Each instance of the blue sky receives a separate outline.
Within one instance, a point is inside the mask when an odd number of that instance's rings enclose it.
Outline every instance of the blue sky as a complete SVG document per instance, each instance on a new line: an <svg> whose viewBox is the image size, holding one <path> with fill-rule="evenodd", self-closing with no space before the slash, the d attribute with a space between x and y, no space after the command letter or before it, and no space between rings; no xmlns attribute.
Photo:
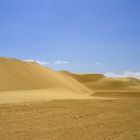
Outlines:
<svg viewBox="0 0 140 140"><path fill-rule="evenodd" d="M138 0L11 0L0 0L0 57L12 57L20 59L30 59L48 62L47 66L48 66L58 70L65 69L75 72L97 72L102 73L111 72L120 73L124 71L131 71L136 72L140 71L140 1Z"/></svg>

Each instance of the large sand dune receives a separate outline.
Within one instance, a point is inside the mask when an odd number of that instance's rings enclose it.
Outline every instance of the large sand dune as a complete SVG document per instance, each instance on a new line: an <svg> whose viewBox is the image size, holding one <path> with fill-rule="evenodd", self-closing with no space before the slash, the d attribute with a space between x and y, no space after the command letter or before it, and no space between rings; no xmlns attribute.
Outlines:
<svg viewBox="0 0 140 140"><path fill-rule="evenodd" d="M66 88L73 91L78 92L82 92L84 93L89 92L88 88L78 82L72 78L67 76L63 76L57 72L54 71L48 68L42 66L36 63L26 62L21 61L16 59L4 58L0 58L0 91L20 90L24 90L41 89L45 89L49 88L58 87Z"/></svg>

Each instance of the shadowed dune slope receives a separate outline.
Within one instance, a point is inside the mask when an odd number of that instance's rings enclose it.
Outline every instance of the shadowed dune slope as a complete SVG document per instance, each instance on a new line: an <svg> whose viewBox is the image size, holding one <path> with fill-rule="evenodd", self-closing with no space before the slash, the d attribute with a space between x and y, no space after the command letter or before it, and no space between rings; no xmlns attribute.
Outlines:
<svg viewBox="0 0 140 140"><path fill-rule="evenodd" d="M48 68L42 66L36 63L26 62L21 61L16 59L6 58L0 58L0 91L19 90L41 89L43 89L55 87L59 87L66 88L73 91L80 92L90 92L90 90L83 85L78 82L74 79L70 77L63 75L63 76L59 73Z"/></svg>
<svg viewBox="0 0 140 140"><path fill-rule="evenodd" d="M65 75L71 76L72 77L78 81L82 83L87 82L95 82L103 78L105 78L105 76L101 74L74 74L67 71L61 71L59 72Z"/></svg>
<svg viewBox="0 0 140 140"><path fill-rule="evenodd" d="M63 71L59 72L65 75L68 75L72 77L83 84L84 85L90 89L96 91L131 91L135 92L136 91L140 91L140 80L133 78L129 77L123 78L125 77L121 78L113 78L105 77L104 75L100 74L73 74L69 72L65 71Z"/></svg>

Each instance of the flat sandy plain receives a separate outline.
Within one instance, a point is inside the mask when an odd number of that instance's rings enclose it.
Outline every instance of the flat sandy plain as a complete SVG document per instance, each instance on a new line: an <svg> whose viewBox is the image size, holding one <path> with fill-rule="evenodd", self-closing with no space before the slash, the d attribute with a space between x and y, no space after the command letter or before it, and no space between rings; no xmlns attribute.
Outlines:
<svg viewBox="0 0 140 140"><path fill-rule="evenodd" d="M36 102L20 104L6 104L0 105L0 140L140 140L140 98L124 98L122 99L118 99L100 100L96 99L90 100L60 100L48 102Z"/></svg>
<svg viewBox="0 0 140 140"><path fill-rule="evenodd" d="M0 140L140 140L140 81L136 79L128 77L129 78L108 78L100 74L73 74L65 71L57 72L34 63L27 63L14 59L4 58L0 58L0 130Z"/></svg>

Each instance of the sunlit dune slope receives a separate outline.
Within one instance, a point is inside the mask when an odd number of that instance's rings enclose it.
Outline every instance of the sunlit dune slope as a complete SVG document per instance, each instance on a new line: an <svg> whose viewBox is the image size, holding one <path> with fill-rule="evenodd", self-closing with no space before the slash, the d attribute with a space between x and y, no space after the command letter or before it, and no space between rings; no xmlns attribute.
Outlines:
<svg viewBox="0 0 140 140"><path fill-rule="evenodd" d="M125 77L121 78L110 78L103 76L105 75L99 74L75 74L65 71L63 71L59 72L65 75L68 75L74 78L90 89L96 91L134 91L132 92L136 91L140 91L140 80L133 78L128 77L124 78Z"/></svg>
<svg viewBox="0 0 140 140"><path fill-rule="evenodd" d="M0 58L0 91L19 90L41 89L45 89L55 87L59 87L66 88L73 91L80 92L89 92L90 90L83 85L78 82L74 79L70 77L64 75L62 76L61 74L50 69L42 66L36 63L34 63L24 62L16 59L6 58Z"/></svg>

